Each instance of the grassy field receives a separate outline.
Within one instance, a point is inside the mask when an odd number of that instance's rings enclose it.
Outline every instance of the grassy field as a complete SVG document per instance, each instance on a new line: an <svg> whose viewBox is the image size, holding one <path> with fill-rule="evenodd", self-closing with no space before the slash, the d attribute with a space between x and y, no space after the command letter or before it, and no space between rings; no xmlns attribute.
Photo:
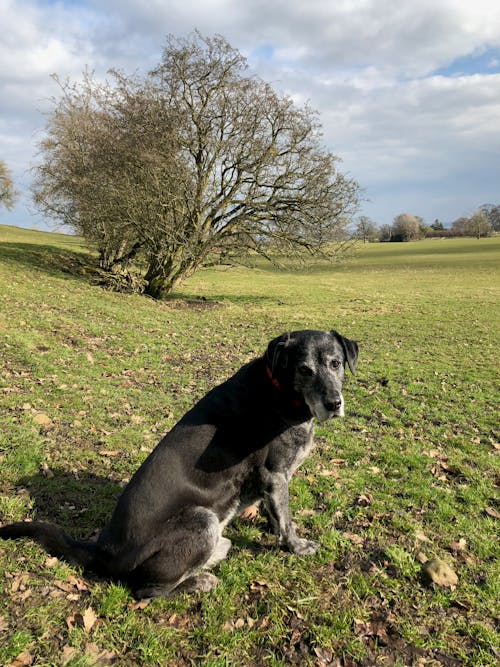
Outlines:
<svg viewBox="0 0 500 667"><path fill-rule="evenodd" d="M291 507L302 534L322 543L316 556L299 558L277 549L263 522L237 520L226 530L234 545L227 560L216 568L222 583L211 593L136 604L126 588L90 577L46 554L30 541L0 543L0 665L72 666L106 665L307 666L401 665L406 666L496 665L498 660L498 507L494 492L498 477L497 407L499 238L454 240L359 246L356 257L332 268L321 265L293 274L267 268L203 270L187 281L169 302L159 303L137 295L114 294L92 284L85 269L86 253L77 238L0 227L0 523L32 517L57 523L76 536L89 536L105 522L123 485L154 445L194 401L252 357L262 353L268 340L286 329L335 328L361 345L358 372L345 386L346 418L318 426L315 451L298 471L291 485ZM424 558L445 560L459 578L455 586L428 584L421 568Z"/></svg>

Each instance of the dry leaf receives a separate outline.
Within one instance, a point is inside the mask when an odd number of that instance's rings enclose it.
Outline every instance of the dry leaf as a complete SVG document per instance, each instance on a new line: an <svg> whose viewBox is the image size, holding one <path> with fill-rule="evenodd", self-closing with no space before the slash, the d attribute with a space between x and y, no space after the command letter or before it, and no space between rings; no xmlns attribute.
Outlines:
<svg viewBox="0 0 500 667"><path fill-rule="evenodd" d="M70 630L76 627L80 627L84 629L86 633L89 633L92 628L97 621L97 617L95 613L91 607L88 607L83 613L77 612L71 615L66 618L66 622L67 626Z"/></svg>
<svg viewBox="0 0 500 667"><path fill-rule="evenodd" d="M104 449L99 451L99 454L103 456L111 457L115 457L116 456L120 453L119 450L106 450Z"/></svg>
<svg viewBox="0 0 500 667"><path fill-rule="evenodd" d="M73 592L73 586L71 583L60 580L54 580L52 584L62 591L67 592L65 593Z"/></svg>
<svg viewBox="0 0 500 667"><path fill-rule="evenodd" d="M152 599L143 599L134 603L130 603L128 606L129 609L134 610L141 610L145 608L150 604L151 600Z"/></svg>
<svg viewBox="0 0 500 667"><path fill-rule="evenodd" d="M41 462L41 468L43 476L44 477L48 479L50 479L54 477L54 473L53 472L45 462Z"/></svg>
<svg viewBox="0 0 500 667"><path fill-rule="evenodd" d="M96 644L92 643L88 643L85 648L85 653L90 656L94 663L95 664L100 666L113 664L117 659L117 654L113 651L109 651L101 648Z"/></svg>
<svg viewBox="0 0 500 667"><path fill-rule="evenodd" d="M364 543L364 538L357 534L355 534L347 531L342 533L342 536L353 544L357 544L359 545Z"/></svg>
<svg viewBox="0 0 500 667"><path fill-rule="evenodd" d="M83 614L82 619L83 617L83 626L85 630L88 634L92 628L97 621L97 617L95 613L91 607L88 607Z"/></svg>
<svg viewBox="0 0 500 667"><path fill-rule="evenodd" d="M33 664L33 657L27 649L26 649L18 655L11 663L7 663L6 667L26 667Z"/></svg>
<svg viewBox="0 0 500 667"><path fill-rule="evenodd" d="M417 531L415 534L415 539L420 542L424 542L429 543L430 541L430 539L421 531Z"/></svg>
<svg viewBox="0 0 500 667"><path fill-rule="evenodd" d="M357 498L356 503L360 506L365 507L370 505L371 503L371 499L368 495L362 494Z"/></svg>
<svg viewBox="0 0 500 667"><path fill-rule="evenodd" d="M142 424L146 421L145 420L142 416L138 415L132 415L131 418L130 417L132 423L137 424Z"/></svg>
<svg viewBox="0 0 500 667"><path fill-rule="evenodd" d="M452 541L449 546L450 551L454 552L455 553L462 553L466 548L467 543L465 539L461 538L460 540L456 541Z"/></svg>
<svg viewBox="0 0 500 667"><path fill-rule="evenodd" d="M68 578L69 583L73 586L77 588L78 591L84 591L88 590L88 586L85 581L73 575L69 575Z"/></svg>
<svg viewBox="0 0 500 667"><path fill-rule="evenodd" d="M33 417L34 422L39 425L44 426L48 426L52 424L52 420L46 414L42 413L36 413Z"/></svg>
<svg viewBox="0 0 500 667"><path fill-rule="evenodd" d="M61 655L61 660L63 665L67 664L71 660L75 657L76 651L76 649L67 645L63 648Z"/></svg>
<svg viewBox="0 0 500 667"><path fill-rule="evenodd" d="M491 507L486 507L485 510L486 513L491 517L496 519L500 519L500 512Z"/></svg>
<svg viewBox="0 0 500 667"><path fill-rule="evenodd" d="M340 667L341 663L340 659L333 656L332 650L324 649L317 648L314 648L314 653L316 654L317 660L315 663L315 667Z"/></svg>

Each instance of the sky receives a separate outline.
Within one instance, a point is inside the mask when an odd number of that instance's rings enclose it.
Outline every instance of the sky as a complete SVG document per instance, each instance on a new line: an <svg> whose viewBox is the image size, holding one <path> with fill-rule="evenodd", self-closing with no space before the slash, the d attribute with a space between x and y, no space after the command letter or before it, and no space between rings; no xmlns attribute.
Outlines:
<svg viewBox="0 0 500 667"><path fill-rule="evenodd" d="M55 223L41 217L31 204L30 184L41 138L58 89L51 75L78 82L86 68L103 77L110 68L145 74L159 62L167 34L184 37L197 28L204 36L222 35L248 59L249 71L270 83L279 92L290 96L298 104L307 103L319 112L325 146L342 159L341 169L357 180L364 192L359 214L369 216L377 225L390 224L396 215L405 212L421 216L429 225L437 218L446 224L486 203L500 204L500 1L491 0L147 0L0 0L0 157L11 171L20 197L13 211L0 210L0 223L40 229L55 229Z"/></svg>

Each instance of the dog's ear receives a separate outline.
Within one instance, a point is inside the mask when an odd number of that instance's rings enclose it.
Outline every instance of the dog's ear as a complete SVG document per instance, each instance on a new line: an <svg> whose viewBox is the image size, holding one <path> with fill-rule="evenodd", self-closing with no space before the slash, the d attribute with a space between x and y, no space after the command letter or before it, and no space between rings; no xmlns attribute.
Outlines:
<svg viewBox="0 0 500 667"><path fill-rule="evenodd" d="M290 342L291 336L289 332L287 332L276 338L271 341L268 346L265 354L265 358L273 376L277 367L283 368L287 368L288 356L286 352L286 349Z"/></svg>
<svg viewBox="0 0 500 667"><path fill-rule="evenodd" d="M357 342L344 337L335 331L331 331L331 334L341 343L347 363L352 374L354 375L356 367L358 356L358 346Z"/></svg>

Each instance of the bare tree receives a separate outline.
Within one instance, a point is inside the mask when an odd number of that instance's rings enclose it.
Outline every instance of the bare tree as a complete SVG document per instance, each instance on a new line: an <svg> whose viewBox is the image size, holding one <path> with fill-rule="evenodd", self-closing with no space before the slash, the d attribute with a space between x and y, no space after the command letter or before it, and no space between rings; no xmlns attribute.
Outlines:
<svg viewBox="0 0 500 667"><path fill-rule="evenodd" d="M357 221L355 228L355 237L365 243L373 241L378 238L378 231L376 226L372 219L367 216L360 216Z"/></svg>
<svg viewBox="0 0 500 667"><path fill-rule="evenodd" d="M479 207L479 211L483 212L487 217L494 231L500 231L500 205L484 204Z"/></svg>
<svg viewBox="0 0 500 667"><path fill-rule="evenodd" d="M483 210L479 210L469 217L463 216L455 220L452 224L452 231L455 236L466 236L479 238L489 236L493 230L492 225L488 216Z"/></svg>
<svg viewBox="0 0 500 667"><path fill-rule="evenodd" d="M11 173L6 164L3 160L0 160L0 207L2 206L10 210L14 205L17 193L15 191L12 178Z"/></svg>
<svg viewBox="0 0 500 667"><path fill-rule="evenodd" d="M318 116L308 107L297 107L290 98L278 95L267 83L245 74L246 62L221 36L204 39L197 32L185 40L169 38L160 65L143 80L113 72L113 84L98 84L88 74L80 84L62 84L62 96L49 120L46 139L41 143L42 164L38 167L34 198L45 212L76 228L98 247L103 268L125 270L131 263L142 268L146 291L157 298L168 293L182 279L202 265L213 261L228 261L251 251L271 259L321 253L332 258L342 246L343 232L358 204L358 184L338 170L338 158L322 147Z"/></svg>
<svg viewBox="0 0 500 667"><path fill-rule="evenodd" d="M392 226L392 233L391 240L396 241L408 241L417 239L420 237L421 233L422 218L408 213L404 213L395 217Z"/></svg>
<svg viewBox="0 0 500 667"><path fill-rule="evenodd" d="M484 211L478 210L468 219L466 226L467 235L474 236L477 238L486 237L490 235L493 230L492 225L487 215Z"/></svg>

